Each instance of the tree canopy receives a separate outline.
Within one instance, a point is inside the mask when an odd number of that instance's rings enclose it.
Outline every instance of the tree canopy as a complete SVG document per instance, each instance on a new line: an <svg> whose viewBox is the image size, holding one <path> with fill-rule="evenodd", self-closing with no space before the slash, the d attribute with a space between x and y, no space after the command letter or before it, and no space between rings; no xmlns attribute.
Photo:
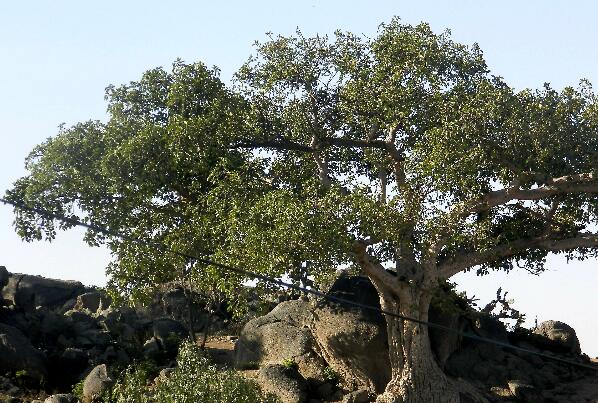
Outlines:
<svg viewBox="0 0 598 403"><path fill-rule="evenodd" d="M271 36L239 70L230 86L222 82L217 71L199 63L175 62L169 71L159 68L146 72L139 81L107 89L108 122L89 121L66 128L36 148L27 159L28 175L17 181L7 197L143 239L158 241L175 250L204 256L276 277L319 278L347 263L358 266L384 294L405 298L404 289L429 290L460 271L475 269L482 275L494 269L511 270L517 265L536 273L543 271L548 252L565 253L571 258L595 256L598 236L590 231L598 221L598 171L598 103L589 82L557 91L546 84L542 89L517 91L489 70L479 47L455 43L448 32L434 34L426 23L410 27L393 18L372 39L338 31L333 37ZM85 239L92 244L108 243L115 257L108 270L112 286L133 298L143 290L173 278L191 263L151 248L89 231ZM53 238L57 229L67 226L28 212L16 211L15 229L26 240ZM209 267L192 268L199 282L207 281L228 292L247 279Z"/></svg>

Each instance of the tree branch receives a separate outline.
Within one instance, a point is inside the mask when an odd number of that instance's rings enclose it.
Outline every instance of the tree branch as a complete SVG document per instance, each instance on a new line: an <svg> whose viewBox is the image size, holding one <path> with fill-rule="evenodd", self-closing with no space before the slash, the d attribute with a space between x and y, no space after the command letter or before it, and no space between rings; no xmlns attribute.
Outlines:
<svg viewBox="0 0 598 403"><path fill-rule="evenodd" d="M586 248L594 248L598 247L598 234L585 232L581 232L570 238L558 239L547 237L540 237L515 240L506 244L498 245L484 252L474 252L458 254L448 258L443 262L438 262L439 277L447 279L456 274L464 270L481 264L494 262L512 257L525 251L531 249L542 249L553 252L560 252L568 250Z"/></svg>
<svg viewBox="0 0 598 403"><path fill-rule="evenodd" d="M534 189L521 189L520 185L520 181L516 180L510 187L495 191L490 192L478 199L470 201L462 205L462 216L467 216L471 214L486 211L494 207L505 204L513 200L525 200L530 201L544 199L552 196L573 193L598 193L598 181L593 173L582 173L580 174L570 175L549 179L545 182L547 184Z"/></svg>
<svg viewBox="0 0 598 403"><path fill-rule="evenodd" d="M396 277L386 271L386 270L380 263L372 261L371 257L367 252L367 247L372 242L356 240L353 245L353 251L356 261L370 279L375 283L398 294L399 292L399 284Z"/></svg>
<svg viewBox="0 0 598 403"><path fill-rule="evenodd" d="M265 139L267 140L249 141L243 141L233 145L229 148L235 149L236 148L243 148L252 149L267 148L292 151L311 152L315 151L311 147L285 139Z"/></svg>

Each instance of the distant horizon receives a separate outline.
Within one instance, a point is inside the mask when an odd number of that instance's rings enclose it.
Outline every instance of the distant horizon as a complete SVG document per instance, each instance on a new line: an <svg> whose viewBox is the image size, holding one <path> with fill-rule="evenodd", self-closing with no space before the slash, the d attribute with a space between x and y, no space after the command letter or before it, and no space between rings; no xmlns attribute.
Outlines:
<svg viewBox="0 0 598 403"><path fill-rule="evenodd" d="M398 14L405 23L428 22L436 33L450 28L454 40L469 45L479 43L491 71L516 89L541 88L544 82L550 82L555 89L577 85L584 77L598 85L598 48L594 43L598 30L594 19L598 12L598 4L588 1L549 4L536 0L526 2L506 1L499 4L484 4L472 1L436 2L379 1L375 6L363 2L319 1L285 4L273 1L200 4L190 1L176 1L166 4L155 1L134 1L123 3L109 0L96 5L66 0L61 2L33 4L7 3L0 6L0 49L5 57L0 65L0 87L5 91L0 103L0 132L5 145L0 151L0 187L3 193L16 179L25 174L23 160L34 146L57 133L58 126L64 121L67 126L90 119L106 120L104 88L139 79L144 71L159 66L168 68L177 57L190 62L198 60L220 67L223 81L228 82L233 73L253 52L252 41L266 39L266 32L290 34L298 27L306 34L331 34L338 28L369 36L374 35L379 24ZM584 352L593 357L598 356L598 300L595 290L597 264L595 259L567 263L563 257L549 257L548 272L536 277L522 270L479 277L472 272L461 274L450 280L458 282L458 289L479 297L482 306L494 297L500 285L514 300L514 306L526 314L528 327L538 317L539 321L550 319L565 321L577 331ZM12 228L12 209L0 203L0 242L3 246L0 263L12 272L80 281L85 285L106 285L105 267L111 258L107 248L91 248L82 242L83 232L78 229L59 233L53 242L22 243Z"/></svg>

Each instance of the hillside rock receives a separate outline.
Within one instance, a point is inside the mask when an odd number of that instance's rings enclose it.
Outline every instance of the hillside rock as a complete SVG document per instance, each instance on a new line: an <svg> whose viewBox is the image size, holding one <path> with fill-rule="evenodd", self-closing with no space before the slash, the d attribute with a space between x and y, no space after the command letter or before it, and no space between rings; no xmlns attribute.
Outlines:
<svg viewBox="0 0 598 403"><path fill-rule="evenodd" d="M74 309L82 311L86 311L93 314L100 310L104 310L108 308L110 304L110 299L103 292L96 291L92 292L88 292L77 296L76 303Z"/></svg>
<svg viewBox="0 0 598 403"><path fill-rule="evenodd" d="M113 384L113 380L109 376L107 367L105 364L101 364L92 369L85 379L83 385L83 395L85 403L97 401Z"/></svg>
<svg viewBox="0 0 598 403"><path fill-rule="evenodd" d="M313 382L318 382L322 377L322 373L326 364L316 351L317 346L308 324L311 319L310 302L302 300L289 300L281 303L265 316L259 317L248 322L243 329L235 346L234 359L237 368L246 368L254 365L279 364L286 360L292 360L297 363L301 375Z"/></svg>
<svg viewBox="0 0 598 403"><path fill-rule="evenodd" d="M0 290L1 290L8 284L10 275L5 266L0 266Z"/></svg>
<svg viewBox="0 0 598 403"><path fill-rule="evenodd" d="M54 394L56 395L52 395L45 399L43 403L77 403L78 401L76 397L74 395L70 394Z"/></svg>
<svg viewBox="0 0 598 403"><path fill-rule="evenodd" d="M87 291L81 282L72 281L49 279L43 277L24 274L10 273L7 285L2 290L2 297L8 300L21 309L30 310L38 306L42 306L51 309L60 308L68 301Z"/></svg>
<svg viewBox="0 0 598 403"><path fill-rule="evenodd" d="M580 354L581 352L580 344L574 329L565 323L558 321L550 320L548 321L542 322L534 332L534 333L545 337L550 340L563 346L565 350L574 354Z"/></svg>
<svg viewBox="0 0 598 403"><path fill-rule="evenodd" d="M307 384L305 380L296 369L287 367L279 364L265 366L261 368L258 374L258 381L263 389L267 392L272 393L278 396L282 403L302 403L307 401Z"/></svg>
<svg viewBox="0 0 598 403"><path fill-rule="evenodd" d="M0 323L0 373L24 371L27 377L38 380L47 377L46 358L42 352L34 348L28 338L19 330L11 326Z"/></svg>
<svg viewBox="0 0 598 403"><path fill-rule="evenodd" d="M312 333L324 359L340 376L345 386L350 390L366 389L372 392L381 392L390 379L390 365L388 355L388 346L385 321L381 315L373 311L352 307L345 307L323 301L317 305L313 313ZM343 276L337 280L329 291L329 295L353 301L361 304L379 307L379 300L376 290L366 277L347 277Z"/></svg>

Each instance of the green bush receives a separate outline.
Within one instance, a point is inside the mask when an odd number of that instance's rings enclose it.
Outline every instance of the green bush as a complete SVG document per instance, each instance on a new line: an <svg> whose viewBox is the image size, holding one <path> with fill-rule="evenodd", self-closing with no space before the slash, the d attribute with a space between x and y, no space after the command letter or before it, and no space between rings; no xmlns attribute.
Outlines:
<svg viewBox="0 0 598 403"><path fill-rule="evenodd" d="M120 377L109 395L103 400L108 403L193 403L197 402L216 403L273 403L278 401L274 395L264 395L256 383L245 378L232 370L221 370L212 364L197 345L188 342L181 345L176 367L169 376L151 385L151 381L155 375L155 370L147 365L138 365L129 367Z"/></svg>
<svg viewBox="0 0 598 403"><path fill-rule="evenodd" d="M83 400L83 391L84 379L83 379L74 385L73 386L72 390L72 394L81 401Z"/></svg>
<svg viewBox="0 0 598 403"><path fill-rule="evenodd" d="M144 403L155 402L156 400L152 398L152 392L148 386L156 374L156 370L153 364L146 362L142 362L133 366L129 366L121 375L109 393L103 399L105 403Z"/></svg>
<svg viewBox="0 0 598 403"><path fill-rule="evenodd" d="M336 386L340 381L340 379L339 375L332 367L328 366L326 367L325 367L322 373L324 380Z"/></svg>
<svg viewBox="0 0 598 403"><path fill-rule="evenodd" d="M282 365L288 368L293 369L298 369L298 365L296 361L292 358L287 358L282 360Z"/></svg>

